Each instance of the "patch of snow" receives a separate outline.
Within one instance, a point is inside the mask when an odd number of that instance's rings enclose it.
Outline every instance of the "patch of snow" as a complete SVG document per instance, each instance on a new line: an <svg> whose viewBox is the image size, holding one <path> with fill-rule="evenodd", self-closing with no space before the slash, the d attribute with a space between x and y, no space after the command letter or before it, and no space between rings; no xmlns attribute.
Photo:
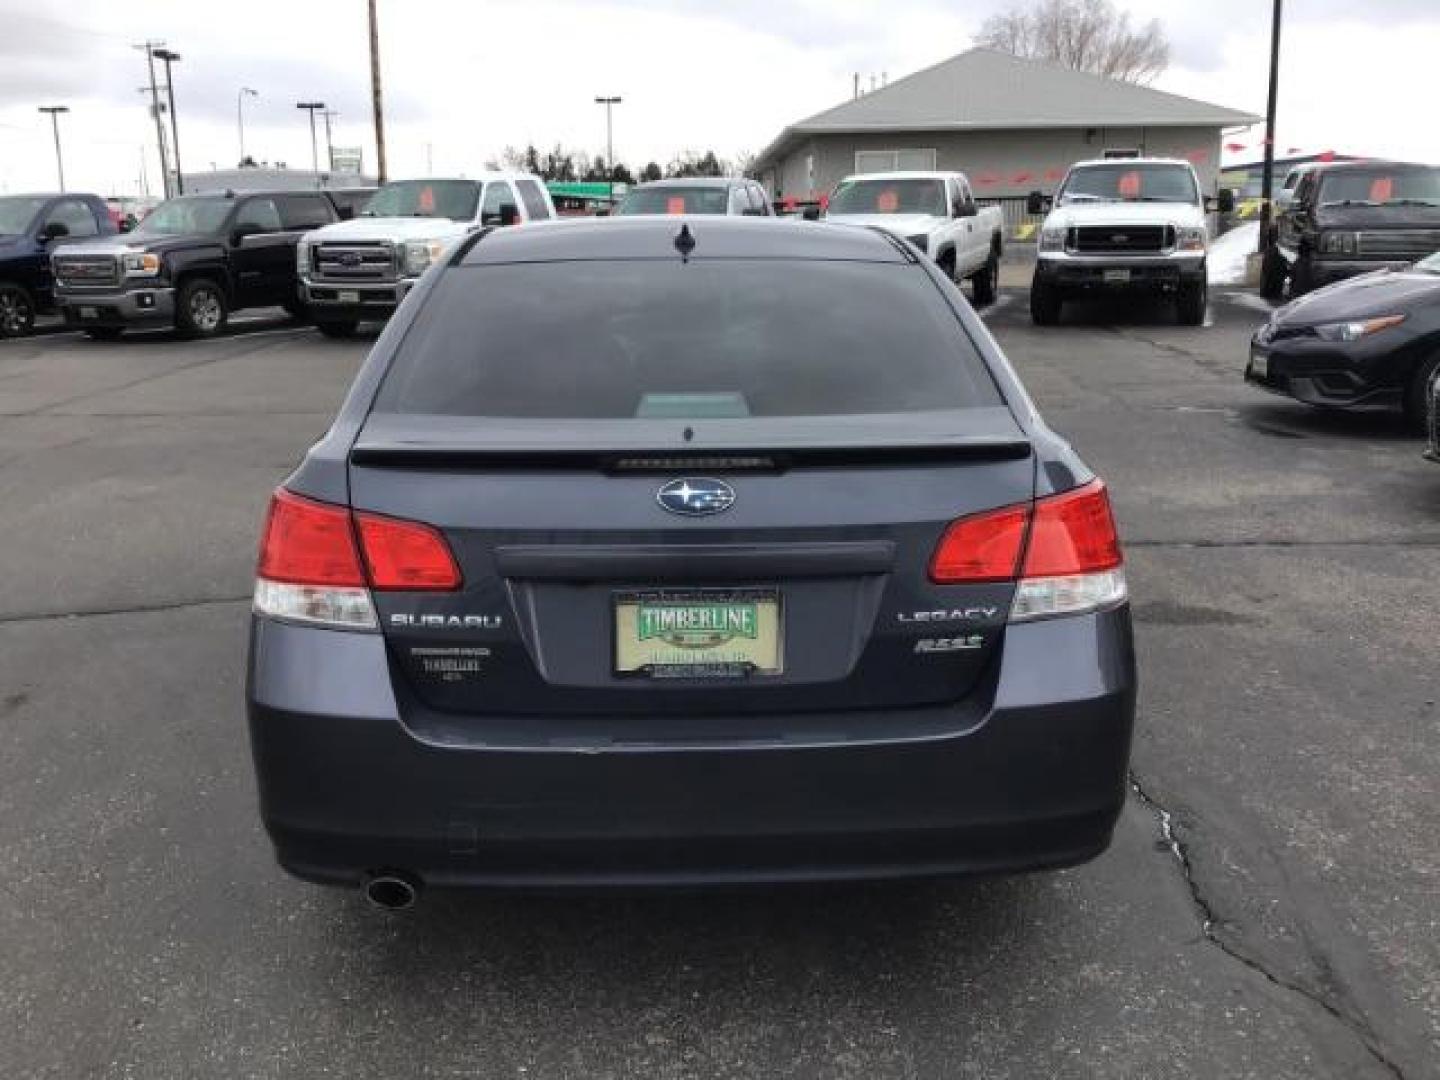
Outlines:
<svg viewBox="0 0 1440 1080"><path fill-rule="evenodd" d="M1257 249L1259 238L1259 221L1242 224L1212 240L1207 258L1208 281L1213 285L1244 285L1248 256Z"/></svg>

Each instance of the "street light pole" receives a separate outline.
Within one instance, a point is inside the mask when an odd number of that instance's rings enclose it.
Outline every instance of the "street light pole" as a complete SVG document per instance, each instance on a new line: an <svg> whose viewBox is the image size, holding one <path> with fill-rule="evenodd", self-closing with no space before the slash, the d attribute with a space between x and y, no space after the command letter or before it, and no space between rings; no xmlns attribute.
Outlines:
<svg viewBox="0 0 1440 1080"><path fill-rule="evenodd" d="M258 97L258 92L251 88L242 86L237 93L237 122L239 141L239 163L242 168L246 157L244 138L243 103L246 95Z"/></svg>
<svg viewBox="0 0 1440 1080"><path fill-rule="evenodd" d="M157 137L157 145L160 161L162 181L162 194L167 200L171 195L171 187L163 120L154 68L155 49L164 45L163 41L146 40L143 44L133 47L145 50L149 75L149 92L151 100L151 110L155 121Z"/></svg>
<svg viewBox="0 0 1440 1080"><path fill-rule="evenodd" d="M333 147L331 123L332 118L340 115L337 111L326 109L321 112L325 123L325 132L327 147L327 171L333 174L335 170L333 154Z"/></svg>
<svg viewBox="0 0 1440 1080"><path fill-rule="evenodd" d="M1275 121L1276 117L1283 0L1274 0L1273 6L1270 67L1262 180L1262 204L1258 250L1263 255L1269 243L1273 216L1272 199L1274 160Z"/></svg>
<svg viewBox="0 0 1440 1080"><path fill-rule="evenodd" d="M377 180L382 186L387 180L387 163L384 130L379 41L376 0L368 0L368 14L372 96L372 108L377 154Z"/></svg>
<svg viewBox="0 0 1440 1080"><path fill-rule="evenodd" d="M322 111L326 108L324 102L299 102L296 108L308 111L309 117L310 131L312 146L312 171L315 175L316 187L320 186L319 180L317 139L315 123L315 112Z"/></svg>
<svg viewBox="0 0 1440 1080"><path fill-rule="evenodd" d="M154 49L154 56L164 62L165 68L168 104L171 124L176 186L176 194L184 194L183 180L178 137L178 122L176 114L171 63L181 59L181 55L168 49Z"/></svg>
<svg viewBox="0 0 1440 1080"><path fill-rule="evenodd" d="M63 167L63 159L58 124L58 116L69 111L68 106L46 106L39 107L38 111L49 114L51 118L54 137L59 188L62 193L66 190Z"/></svg>
<svg viewBox="0 0 1440 1080"><path fill-rule="evenodd" d="M613 134L613 106L622 102L622 98L618 96L598 96L594 98L596 104L604 104L606 112L607 148L607 174L609 198L612 205L614 200L614 175Z"/></svg>

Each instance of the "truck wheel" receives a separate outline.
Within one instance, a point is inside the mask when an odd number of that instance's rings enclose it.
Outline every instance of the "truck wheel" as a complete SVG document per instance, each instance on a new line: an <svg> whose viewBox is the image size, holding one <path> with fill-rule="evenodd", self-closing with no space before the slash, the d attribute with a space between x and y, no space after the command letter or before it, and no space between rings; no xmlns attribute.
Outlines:
<svg viewBox="0 0 1440 1080"><path fill-rule="evenodd" d="M1406 424L1414 430L1423 431L1428 417L1430 385L1440 371L1440 355L1435 355L1420 363L1406 387L1403 402L1403 408Z"/></svg>
<svg viewBox="0 0 1440 1080"><path fill-rule="evenodd" d="M1290 276L1291 290L1291 297L1299 297L1311 291L1315 288L1314 274L1308 257L1301 256L1295 263Z"/></svg>
<svg viewBox="0 0 1440 1080"><path fill-rule="evenodd" d="M1177 306L1180 325L1193 326L1203 325L1207 309L1208 297L1206 284L1202 281L1194 284L1182 285L1177 295Z"/></svg>
<svg viewBox="0 0 1440 1080"><path fill-rule="evenodd" d="M1041 282L1038 278L1032 282L1030 293L1030 309L1033 323L1038 326L1054 326L1060 321L1063 304L1062 298L1052 285Z"/></svg>
<svg viewBox="0 0 1440 1080"><path fill-rule="evenodd" d="M27 336L33 332L36 309L34 301L28 290L18 284L0 283L0 338L9 338Z"/></svg>
<svg viewBox="0 0 1440 1080"><path fill-rule="evenodd" d="M350 319L326 319L316 318L313 323L323 335L330 338L347 338L353 335L358 324L358 320Z"/></svg>
<svg viewBox="0 0 1440 1080"><path fill-rule="evenodd" d="M308 306L303 302L297 299L293 299L286 301L281 305L284 311L293 318L300 320L308 320L310 316L310 312Z"/></svg>
<svg viewBox="0 0 1440 1080"><path fill-rule="evenodd" d="M212 337L224 329L228 316L228 309L224 291L218 283L209 278L198 277L189 279L180 287L176 301L176 326L185 335L191 337Z"/></svg>
<svg viewBox="0 0 1440 1080"><path fill-rule="evenodd" d="M1283 300L1288 269L1284 259L1271 247L1267 247L1262 258L1260 293L1264 298L1273 301Z"/></svg>
<svg viewBox="0 0 1440 1080"><path fill-rule="evenodd" d="M99 341L118 341L124 332L123 327L91 327L84 330L85 335L92 340Z"/></svg>
<svg viewBox="0 0 1440 1080"><path fill-rule="evenodd" d="M971 278L973 302L977 305L987 305L993 303L996 298L998 279L998 260L993 251L990 256L980 270L975 273Z"/></svg>

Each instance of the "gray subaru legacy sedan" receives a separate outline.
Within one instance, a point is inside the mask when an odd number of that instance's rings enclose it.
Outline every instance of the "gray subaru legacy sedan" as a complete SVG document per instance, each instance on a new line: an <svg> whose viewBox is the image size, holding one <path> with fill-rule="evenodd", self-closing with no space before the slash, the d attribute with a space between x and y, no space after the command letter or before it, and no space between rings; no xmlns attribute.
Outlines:
<svg viewBox="0 0 1440 1080"><path fill-rule="evenodd" d="M378 340L333 425L273 497L261 540L250 645L247 704L264 821L283 868L310 881L358 885L380 906L406 907L425 886L552 888L800 881L984 873L1076 864L1104 850L1125 797L1136 680L1125 572L1105 486L1041 419L994 341L951 282L903 241L867 228L758 219L681 217L554 222L478 233L434 266Z"/></svg>

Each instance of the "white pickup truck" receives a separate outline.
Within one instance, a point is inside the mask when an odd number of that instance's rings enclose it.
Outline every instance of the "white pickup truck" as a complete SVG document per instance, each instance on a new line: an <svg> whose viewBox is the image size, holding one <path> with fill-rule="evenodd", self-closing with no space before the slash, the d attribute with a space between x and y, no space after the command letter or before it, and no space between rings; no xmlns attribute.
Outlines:
<svg viewBox="0 0 1440 1080"><path fill-rule="evenodd" d="M523 173L493 172L466 179L425 179L398 181L381 186L358 216L308 232L299 243L296 253L299 297L319 330L328 336L348 336L362 319L388 318L431 263L463 237L483 227L549 219L557 216L549 193L540 178Z"/></svg>
<svg viewBox="0 0 1440 1080"><path fill-rule="evenodd" d="M1175 299L1181 324L1202 325L1207 307L1206 259L1209 239L1206 216L1209 207L1191 163L1181 159L1137 158L1081 161L1072 166L1052 199L1032 191L1028 200L1027 212L1037 216L1053 204L1041 227L1030 299L1032 319L1038 326L1058 323L1065 300L1085 295L1123 292L1168 295ZM1233 192L1221 191L1214 204L1222 213L1234 210Z"/></svg>
<svg viewBox="0 0 1440 1080"><path fill-rule="evenodd" d="M877 226L906 239L928 255L955 281L971 280L974 301L980 305L994 300L1003 245L1003 215L1000 207L978 207L968 180L963 173L906 171L860 174L842 179L830 196L826 220Z"/></svg>

